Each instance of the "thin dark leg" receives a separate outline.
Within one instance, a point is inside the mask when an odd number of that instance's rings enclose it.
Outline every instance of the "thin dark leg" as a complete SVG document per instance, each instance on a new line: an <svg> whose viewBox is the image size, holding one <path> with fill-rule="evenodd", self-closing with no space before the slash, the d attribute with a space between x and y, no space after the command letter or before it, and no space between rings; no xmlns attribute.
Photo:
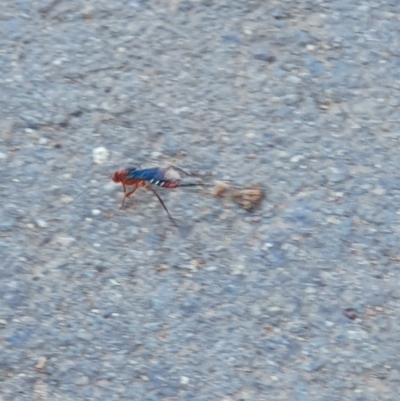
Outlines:
<svg viewBox="0 0 400 401"><path fill-rule="evenodd" d="M164 171L165 172L171 169L176 170L176 171L181 173L186 176L191 177L197 177L202 178L210 176L212 174L204 174L206 175L200 174L195 172L189 173L182 169L172 165L172 166L167 167ZM198 185L204 185L202 184L195 184ZM191 185L189 186L193 186L195 185Z"/></svg>
<svg viewBox="0 0 400 401"><path fill-rule="evenodd" d="M171 169L173 169L187 176L191 176L194 175L187 172L182 169L175 166L170 166L165 169L165 172Z"/></svg>
<svg viewBox="0 0 400 401"><path fill-rule="evenodd" d="M178 226L176 222L173 218L169 212L160 196L157 193L150 185L146 187L153 192L155 194L159 201L162 205L168 215L170 219L176 227L177 226Z"/></svg>

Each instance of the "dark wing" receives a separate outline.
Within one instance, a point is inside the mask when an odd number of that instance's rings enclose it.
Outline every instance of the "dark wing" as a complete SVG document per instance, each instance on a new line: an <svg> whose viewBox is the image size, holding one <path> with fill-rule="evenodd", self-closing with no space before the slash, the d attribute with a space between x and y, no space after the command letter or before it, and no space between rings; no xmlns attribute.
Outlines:
<svg viewBox="0 0 400 401"><path fill-rule="evenodd" d="M140 169L134 168L130 168L129 170L128 168L128 173L126 176L127 179L131 179L144 180L148 181L153 180L160 181L165 179L163 170L162 170L158 168Z"/></svg>

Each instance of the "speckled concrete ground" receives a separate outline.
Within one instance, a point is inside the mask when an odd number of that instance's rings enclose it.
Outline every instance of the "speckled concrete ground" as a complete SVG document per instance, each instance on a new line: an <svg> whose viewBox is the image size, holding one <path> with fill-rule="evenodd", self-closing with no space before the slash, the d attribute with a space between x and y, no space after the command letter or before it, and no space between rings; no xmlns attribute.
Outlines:
<svg viewBox="0 0 400 401"><path fill-rule="evenodd" d="M400 2L392 0L274 1L192 0L149 1L3 0L0 18L0 251L0 401L51 400L75 401L86 400L192 400L397 401L400 387L400 284L399 74ZM159 191L181 228L174 227L152 193L138 192L127 210L118 209L123 193L108 177L115 170L129 166L153 166L175 164L184 169L215 172L209 182L259 183L267 194L260 208L250 214L231 201L213 198L209 188ZM101 146L107 149L103 162L94 164L93 151ZM85 187L89 190L70 203Z"/></svg>

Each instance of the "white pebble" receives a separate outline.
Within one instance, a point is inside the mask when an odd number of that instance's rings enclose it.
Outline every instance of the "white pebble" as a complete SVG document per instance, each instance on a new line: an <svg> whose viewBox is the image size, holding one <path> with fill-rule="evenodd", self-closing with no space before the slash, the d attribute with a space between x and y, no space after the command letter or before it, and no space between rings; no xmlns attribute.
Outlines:
<svg viewBox="0 0 400 401"><path fill-rule="evenodd" d="M159 159L162 155L162 153L157 151L153 151L152 153L151 151L151 158L154 159Z"/></svg>
<svg viewBox="0 0 400 401"><path fill-rule="evenodd" d="M271 306L273 307L269 307L268 310L268 311L273 313L277 313L281 311L281 308L277 306Z"/></svg>
<svg viewBox="0 0 400 401"><path fill-rule="evenodd" d="M305 159L306 158L302 155L296 155L292 157L291 156L290 162L295 163L299 162L300 161Z"/></svg>
<svg viewBox="0 0 400 401"><path fill-rule="evenodd" d="M333 217L328 217L326 218L326 222L330 224L339 225L341 222L342 221L337 218L332 216Z"/></svg>
<svg viewBox="0 0 400 401"><path fill-rule="evenodd" d="M386 194L386 190L384 188L377 186L379 187L374 188L372 191L373 194L379 196L385 195Z"/></svg>
<svg viewBox="0 0 400 401"><path fill-rule="evenodd" d="M67 247L71 245L75 240L75 238L65 235L60 235L56 237L56 242L62 246Z"/></svg>
<svg viewBox="0 0 400 401"><path fill-rule="evenodd" d="M306 287L305 289L305 293L309 294L313 294L316 293L316 289L312 287Z"/></svg>
<svg viewBox="0 0 400 401"><path fill-rule="evenodd" d="M366 331L362 330L349 330L347 333L349 339L360 340L364 340L368 339L369 335Z"/></svg>
<svg viewBox="0 0 400 401"><path fill-rule="evenodd" d="M189 378L185 376L181 376L180 381L180 382L182 385L186 385L189 384L190 380Z"/></svg>
<svg viewBox="0 0 400 401"><path fill-rule="evenodd" d="M48 226L47 222L41 219L37 219L36 222L37 226L40 228L47 228Z"/></svg>
<svg viewBox="0 0 400 401"><path fill-rule="evenodd" d="M5 160L7 159L7 157L6 153L0 152L0 159Z"/></svg>
<svg viewBox="0 0 400 401"><path fill-rule="evenodd" d="M60 200L61 203L64 204L70 204L74 199L74 198L68 195L63 195Z"/></svg>
<svg viewBox="0 0 400 401"><path fill-rule="evenodd" d="M47 138L43 137L39 138L39 142L38 140L39 145L46 145L50 142L49 141Z"/></svg>
<svg viewBox="0 0 400 401"><path fill-rule="evenodd" d="M299 77L295 76L288 76L286 80L289 83L294 84L298 84L302 81L301 80Z"/></svg>
<svg viewBox="0 0 400 401"><path fill-rule="evenodd" d="M106 162L108 160L109 156L109 152L107 148L103 147L98 147L94 149L92 153L93 155L93 159L95 164L102 164Z"/></svg>
<svg viewBox="0 0 400 401"><path fill-rule="evenodd" d="M91 212L91 213L93 216L97 216L101 214L101 210L97 209L93 209Z"/></svg>
<svg viewBox="0 0 400 401"><path fill-rule="evenodd" d="M262 250L268 250L268 249L273 247L273 244L271 243L266 243L262 246Z"/></svg>

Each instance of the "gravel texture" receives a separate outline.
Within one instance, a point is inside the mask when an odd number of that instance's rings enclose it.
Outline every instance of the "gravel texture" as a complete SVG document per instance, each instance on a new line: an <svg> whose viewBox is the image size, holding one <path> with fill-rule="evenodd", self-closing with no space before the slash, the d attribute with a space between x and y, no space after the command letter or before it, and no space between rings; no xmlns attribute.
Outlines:
<svg viewBox="0 0 400 401"><path fill-rule="evenodd" d="M400 385L400 163L399 150L400 96L400 2L396 0L277 0L148 0L2 0L0 20L0 253L0 401L50 400L231 401L275 400L312 401L398 401ZM114 171L131 165L153 166L170 164L189 170L214 171L213 180L262 185L267 195L258 209L249 213L233 202L212 197L209 188L159 192L181 227L173 227L154 195L140 190L125 210L118 209L123 193L108 177ZM70 203L85 187L88 191Z"/></svg>

